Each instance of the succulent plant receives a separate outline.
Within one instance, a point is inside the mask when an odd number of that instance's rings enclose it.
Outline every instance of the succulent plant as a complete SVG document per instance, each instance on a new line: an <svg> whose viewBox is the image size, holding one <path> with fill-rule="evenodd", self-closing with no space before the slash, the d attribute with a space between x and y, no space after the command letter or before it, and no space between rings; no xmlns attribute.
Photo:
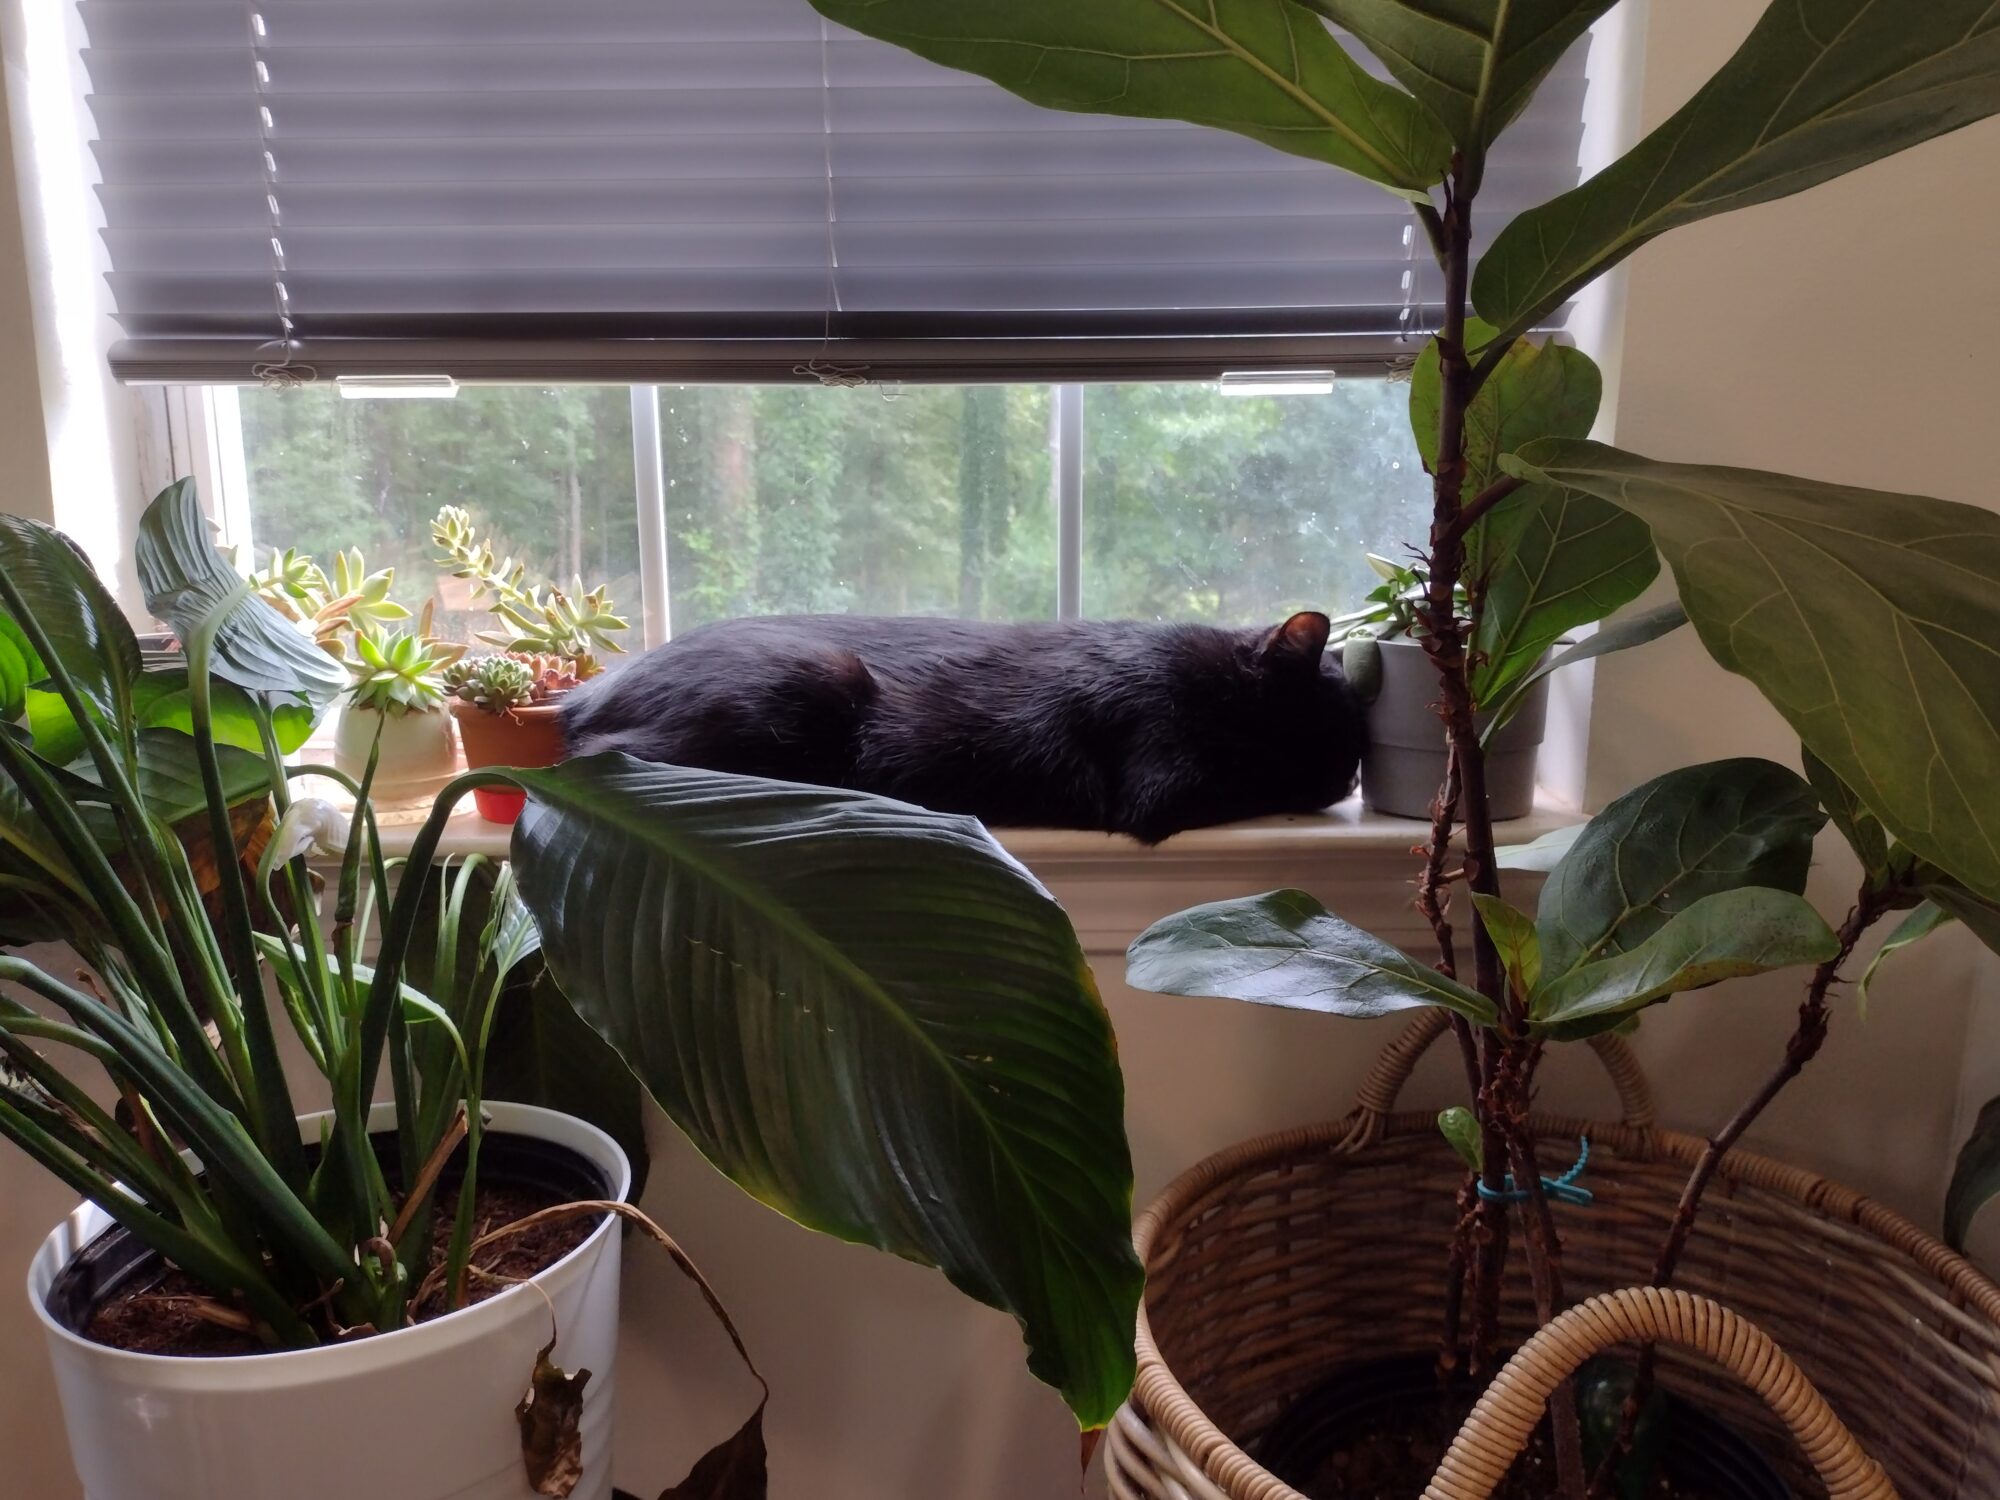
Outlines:
<svg viewBox="0 0 2000 1500"><path fill-rule="evenodd" d="M432 536L442 553L440 564L451 568L454 576L470 580L503 629L478 636L482 642L503 648L509 654L536 654L563 657L577 681L602 671L596 652L623 652L616 636L630 627L627 621L613 613L606 584L587 591L577 578L570 589L526 584L527 565L508 557L497 557L490 541L480 540L469 513L463 507L445 506L432 523Z"/></svg>
<svg viewBox="0 0 2000 1500"><path fill-rule="evenodd" d="M308 555L292 548L274 554L266 568L249 576L252 591L287 617L308 625L318 646L344 661L348 655L347 637L373 634L409 617L409 610L389 597L394 580L394 568L369 573L359 548L336 552L332 578Z"/></svg>
<svg viewBox="0 0 2000 1500"><path fill-rule="evenodd" d="M506 656L488 656L472 661L459 663L448 669L445 680L454 696L488 713L498 714L510 709L528 705L536 701L538 684L535 673L524 663Z"/></svg>
<svg viewBox="0 0 2000 1500"><path fill-rule="evenodd" d="M395 632L383 635L357 634L354 639L355 657L346 664L353 680L348 699L354 706L396 715L441 709L447 693L442 674L454 659L453 647L406 632Z"/></svg>
<svg viewBox="0 0 2000 1500"><path fill-rule="evenodd" d="M528 670L534 683L534 699L538 702L551 700L577 686L585 674L579 674L570 658L559 655L509 651L505 655L506 659L519 663Z"/></svg>

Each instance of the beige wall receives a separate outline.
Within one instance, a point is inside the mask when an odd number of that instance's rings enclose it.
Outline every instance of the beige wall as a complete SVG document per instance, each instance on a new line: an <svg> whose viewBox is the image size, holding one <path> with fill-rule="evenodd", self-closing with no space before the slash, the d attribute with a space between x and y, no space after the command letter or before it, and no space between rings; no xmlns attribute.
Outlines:
<svg viewBox="0 0 2000 1500"><path fill-rule="evenodd" d="M7 101L8 95L24 92L15 77L18 61L0 46L0 461L7 475L0 511L52 519L47 440L29 292L29 275Z"/></svg>
<svg viewBox="0 0 2000 1500"><path fill-rule="evenodd" d="M2000 253L2000 195L1992 191L2000 127L1988 124L1795 200L1676 233L1632 262L1617 440L1647 453L1777 468L1989 504L1983 456L2000 391L1974 360L2000 345L2000 303L1987 282ZM776 1390L770 1417L775 1492L835 1500L930 1496L988 1500L1070 1493L1075 1438L1065 1413L1022 1369L1011 1322L963 1303L932 1273L800 1232L736 1192L663 1128L648 1205L706 1266L738 1316ZM1120 1033L1142 1201L1191 1160L1243 1136L1343 1108L1384 1029L1128 992L1117 981L1122 931L1199 893L1129 869L1099 885L1051 872L1084 927ZM1935 1212L1959 1103L1962 1055L1987 967L1954 937L1905 959L1865 1027L1843 1013L1825 1059L1774 1112L1760 1142L1928 1218ZM643 1246L633 1245L621 1370L620 1479L653 1494L746 1409L750 1392L679 1279ZM1713 669L1686 635L1601 667L1591 717L1590 786L1599 801L1646 775L1691 760L1750 752L1792 762L1792 741L1749 688ZM1721 1119L1779 1051L1797 991L1780 981L1692 997L1651 1013L1640 1040L1671 1122L1699 1129ZM10 1491L54 1500L75 1495L17 1279L32 1246L67 1197L7 1155L0 1167L0 1446ZM1679 102L1746 31L1756 7L1743 0L1657 0L1643 77L1649 121ZM1210 869L1214 895L1301 880L1353 913L1399 901L1400 865ZM26 299L0 242L0 397L36 387L17 333ZM1550 1103L1600 1112L1606 1097L1584 1058L1563 1058L1550 1077ZM1829 843L1814 892L1835 915L1852 871ZM1423 1076L1413 1097L1430 1105L1449 1098L1448 1068Z"/></svg>

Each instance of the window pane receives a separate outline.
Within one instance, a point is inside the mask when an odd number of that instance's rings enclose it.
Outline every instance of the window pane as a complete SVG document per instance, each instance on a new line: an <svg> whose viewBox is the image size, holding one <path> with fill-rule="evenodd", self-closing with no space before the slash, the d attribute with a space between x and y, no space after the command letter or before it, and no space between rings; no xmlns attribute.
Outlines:
<svg viewBox="0 0 2000 1500"><path fill-rule="evenodd" d="M439 568L429 532L432 519L444 504L465 506L499 553L527 563L529 581L608 583L614 604L636 626L641 611L636 510L628 387L465 387L450 400L347 400L332 388L245 389L240 398L253 536L260 556L270 547L299 547L330 568L335 551L359 546L369 569L396 568L395 599L414 611L435 596L437 634L462 641L492 623L468 609L470 586Z"/></svg>
<svg viewBox="0 0 2000 1500"><path fill-rule="evenodd" d="M1083 611L1089 616L1261 623L1304 607L1336 614L1353 607L1377 581L1363 558L1368 551L1396 557L1428 531L1427 484L1407 417L1408 385L1383 379L1338 380L1330 394L1247 397L1222 394L1215 385L1184 383L1085 388Z"/></svg>
<svg viewBox="0 0 2000 1500"><path fill-rule="evenodd" d="M1049 618L1055 611L1054 511L1051 487L1051 393L1044 387L983 385L959 387L674 387L660 389L674 631L734 615L791 612L958 615L994 619Z"/></svg>

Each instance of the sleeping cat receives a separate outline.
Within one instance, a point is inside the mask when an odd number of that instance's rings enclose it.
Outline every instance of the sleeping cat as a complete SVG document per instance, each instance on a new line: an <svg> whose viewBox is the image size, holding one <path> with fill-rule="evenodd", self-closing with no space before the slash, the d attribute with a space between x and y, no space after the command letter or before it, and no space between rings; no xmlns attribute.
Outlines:
<svg viewBox="0 0 2000 1500"><path fill-rule="evenodd" d="M702 626L565 698L564 733L574 755L611 750L684 766L864 790L997 824L1119 831L1151 844L1188 828L1327 806L1352 790L1365 735L1363 711L1325 649L1330 626L1326 615L1302 611L1272 630L1090 621L1000 624L931 618L874 618L832 615L743 618Z"/></svg>

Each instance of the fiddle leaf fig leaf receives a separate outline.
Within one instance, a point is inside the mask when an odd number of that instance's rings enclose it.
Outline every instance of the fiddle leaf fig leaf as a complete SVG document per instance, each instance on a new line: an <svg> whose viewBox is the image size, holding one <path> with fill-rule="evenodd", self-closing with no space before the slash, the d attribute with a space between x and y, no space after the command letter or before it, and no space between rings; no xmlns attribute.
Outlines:
<svg viewBox="0 0 2000 1500"><path fill-rule="evenodd" d="M1855 795L1852 789L1806 746L1801 745L1802 766L1808 779L1818 793L1829 816L1860 861L1871 885L1877 885L1890 874L1890 853L1888 840L1880 821Z"/></svg>
<svg viewBox="0 0 2000 1500"><path fill-rule="evenodd" d="M1617 798L1584 827L1541 891L1537 923L1545 975L1552 980L1598 960L1634 949L1706 897L1741 888L1764 887L1796 895L1804 890L1814 837L1826 819L1810 786L1788 768L1761 759L1740 758L1678 768Z"/></svg>
<svg viewBox="0 0 2000 1500"><path fill-rule="evenodd" d="M1318 17L1288 0L1062 0L812 0L826 18L948 66L978 74L1043 107L1086 112L1184 120L1240 133L1280 150L1339 166L1413 200L1422 200L1448 169L1452 141L1433 115L1411 95L1368 74L1344 49Z"/></svg>
<svg viewBox="0 0 2000 1500"><path fill-rule="evenodd" d="M1603 618L1638 596L1658 573L1658 559L1645 523L1598 498L1551 485L1529 485L1492 508L1465 537L1467 571L1483 600L1474 644L1473 698L1483 706L1499 702L1566 630ZM1601 372L1587 354L1566 345L1521 341L1514 343L1475 395L1465 414L1466 474L1460 495L1468 503L1502 476L1501 457L1536 439L1585 436L1596 421L1602 393ZM1435 467L1442 375L1437 340L1432 339L1413 368L1410 405L1413 430L1427 467ZM1475 355L1496 331L1474 319L1467 327L1466 344Z"/></svg>
<svg viewBox="0 0 2000 1500"><path fill-rule="evenodd" d="M1439 1006L1486 1026L1496 1021L1496 1011L1490 1000L1330 913L1309 894L1296 890L1278 890L1262 895L1199 905L1154 923L1128 949L1127 983L1136 989L1167 994L1209 996L1366 1019L1425 1006Z"/></svg>
<svg viewBox="0 0 2000 1500"><path fill-rule="evenodd" d="M1690 101L1619 160L1577 188L1512 220L1480 259L1471 289L1479 315L1509 333L1525 331L1610 267L1669 229L1727 211L1790 195L2000 111L2000 12L1987 0L1931 0L1916 6L1893 0L1774 0L1742 46Z"/></svg>
<svg viewBox="0 0 2000 1500"><path fill-rule="evenodd" d="M1951 1248L1963 1254L1971 1224L1982 1207L2000 1193L2000 1097L1987 1102L1980 1111L1970 1135L1959 1151L1946 1196L1943 1237Z"/></svg>
<svg viewBox="0 0 2000 1500"><path fill-rule="evenodd" d="M1553 871L1586 830L1587 824L1578 823L1553 830L1526 844L1501 846L1494 851L1498 868L1547 874Z"/></svg>
<svg viewBox="0 0 2000 1500"><path fill-rule="evenodd" d="M1824 961L1838 952L1838 938L1807 902L1790 892L1750 886L1708 894L1669 919L1642 942L1573 969L1547 982L1536 996L1532 1013L1536 1022L1550 1029L1629 1015L1672 994L1778 968Z"/></svg>
<svg viewBox="0 0 2000 1500"><path fill-rule="evenodd" d="M1441 1133L1471 1172L1483 1171L1483 1137L1477 1119L1470 1110L1462 1106L1455 1106L1444 1110L1439 1114L1437 1123Z"/></svg>
<svg viewBox="0 0 2000 1500"><path fill-rule="evenodd" d="M1926 899L1910 910L1884 940L1864 970L1856 989L1857 1010L1865 1016L1871 987L1877 971L1886 960L1898 951L1915 943L1954 920L1953 916L1934 901Z"/></svg>
<svg viewBox="0 0 2000 1500"><path fill-rule="evenodd" d="M1058 904L977 822L855 792L686 769L605 753L509 774L529 799L512 836L511 859L553 981L702 1153L754 1197L806 1226L940 1268L960 1290L1019 1319L1032 1372L1060 1390L1084 1427L1103 1426L1127 1394L1134 1374L1133 1336L1142 1275L1128 1238L1132 1177L1113 1033L1074 931Z"/></svg>
<svg viewBox="0 0 2000 1500"><path fill-rule="evenodd" d="M1492 142L1520 111L1561 55L1616 0L1303 0L1357 37L1380 59L1394 77L1442 121L1460 146L1476 152Z"/></svg>
<svg viewBox="0 0 2000 1500"><path fill-rule="evenodd" d="M2000 903L1989 902L1938 872L1927 871L1919 888L1925 898L1935 904L1961 923L1989 950L2000 954Z"/></svg>
<svg viewBox="0 0 2000 1500"><path fill-rule="evenodd" d="M1515 991L1525 1002L1540 984L1542 963L1540 944L1532 919L1500 898L1475 892L1472 899L1487 933L1493 942Z"/></svg>
<svg viewBox="0 0 2000 1500"><path fill-rule="evenodd" d="M1631 510L1650 525L1704 646L1723 667L1749 677L1816 755L1895 838L1984 898L2000 901L2000 514L1953 502L1838 486L1757 471L1665 464L1589 442L1538 442L1506 461L1513 472L1590 491Z"/></svg>

